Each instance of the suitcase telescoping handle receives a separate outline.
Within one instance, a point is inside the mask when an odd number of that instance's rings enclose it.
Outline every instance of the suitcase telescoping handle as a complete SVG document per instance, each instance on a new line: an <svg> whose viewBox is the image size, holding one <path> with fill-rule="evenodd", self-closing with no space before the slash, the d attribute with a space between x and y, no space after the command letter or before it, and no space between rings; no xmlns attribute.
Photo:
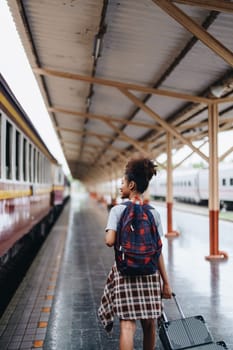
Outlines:
<svg viewBox="0 0 233 350"><path fill-rule="evenodd" d="M177 298L176 300L176 296L175 293L172 293L173 298L175 302L180 314L183 319L185 318L185 316L181 308L180 303L179 305Z"/></svg>
<svg viewBox="0 0 233 350"><path fill-rule="evenodd" d="M185 316L177 299L176 300L176 296L175 293L172 293L172 296L175 302L177 307L182 319L186 318L185 317ZM163 318L165 322L169 322L168 321L167 317L164 311L162 313Z"/></svg>

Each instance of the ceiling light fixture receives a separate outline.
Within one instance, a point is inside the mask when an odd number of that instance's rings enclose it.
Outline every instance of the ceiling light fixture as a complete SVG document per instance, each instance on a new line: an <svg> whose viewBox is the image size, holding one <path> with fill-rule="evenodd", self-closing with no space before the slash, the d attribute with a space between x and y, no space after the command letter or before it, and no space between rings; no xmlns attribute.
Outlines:
<svg viewBox="0 0 233 350"><path fill-rule="evenodd" d="M217 98L219 98L223 95L225 88L225 86L221 85L214 85L210 87L210 91L213 96Z"/></svg>
<svg viewBox="0 0 233 350"><path fill-rule="evenodd" d="M101 56L100 54L102 41L102 36L99 34L97 34L96 36L95 34L94 41L93 53L92 56L93 56L95 60Z"/></svg>

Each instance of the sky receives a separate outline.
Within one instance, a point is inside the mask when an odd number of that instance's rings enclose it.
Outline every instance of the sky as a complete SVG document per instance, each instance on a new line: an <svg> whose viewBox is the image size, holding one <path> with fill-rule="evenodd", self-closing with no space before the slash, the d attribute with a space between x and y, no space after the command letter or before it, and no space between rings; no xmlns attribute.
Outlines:
<svg viewBox="0 0 233 350"><path fill-rule="evenodd" d="M0 67L0 71L18 100L24 109L44 141L50 151L60 164L61 163L66 174L70 172L57 136L41 95L36 81L22 46L17 32L6 2L6 0L0 0L0 34L2 37L1 44ZM219 133L219 156L233 145L233 132ZM173 157L174 163L180 162L191 150L186 146ZM193 163L197 163L203 160L198 155L194 155L184 162L184 166L189 166ZM233 161L233 152L225 160L225 162ZM208 146L204 146L201 150L208 155ZM163 155L157 159L161 162L165 159L165 155ZM198 143L193 145L198 147Z"/></svg>
<svg viewBox="0 0 233 350"><path fill-rule="evenodd" d="M47 111L37 83L28 61L20 40L7 4L5 0L0 0L0 29L1 43L0 66L0 71L6 81L37 130L50 151L53 155L63 167L65 173L69 174L70 172L66 161L59 141L55 131L50 117Z"/></svg>

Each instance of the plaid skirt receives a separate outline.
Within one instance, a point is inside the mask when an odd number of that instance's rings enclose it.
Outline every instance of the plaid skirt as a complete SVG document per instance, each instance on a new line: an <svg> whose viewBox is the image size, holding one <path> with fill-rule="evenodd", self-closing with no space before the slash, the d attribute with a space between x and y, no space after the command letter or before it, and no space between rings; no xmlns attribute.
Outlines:
<svg viewBox="0 0 233 350"><path fill-rule="evenodd" d="M161 301L160 275L158 271L153 275L139 276L124 276L119 273L115 264L114 264L108 276L103 295L101 300L101 304L98 310L98 315L104 327L108 331L110 331L113 325L114 318L115 314L120 319L128 320L147 319L158 319L161 315Z"/></svg>

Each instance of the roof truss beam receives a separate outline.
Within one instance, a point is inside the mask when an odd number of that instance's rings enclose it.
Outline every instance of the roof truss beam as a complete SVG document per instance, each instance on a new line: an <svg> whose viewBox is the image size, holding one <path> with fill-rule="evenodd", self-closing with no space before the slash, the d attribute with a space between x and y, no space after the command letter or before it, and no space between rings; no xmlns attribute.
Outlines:
<svg viewBox="0 0 233 350"><path fill-rule="evenodd" d="M127 135L127 134L122 131L111 122L109 121L106 123L120 136L127 142L135 147L138 151L148 155L148 153L146 149L141 145L141 142L137 141L136 141L132 138Z"/></svg>
<svg viewBox="0 0 233 350"><path fill-rule="evenodd" d="M220 0L221 1L217 0L173 0L173 2L187 5L200 7L211 11L225 12L229 13L233 13L233 3L228 2Z"/></svg>
<svg viewBox="0 0 233 350"><path fill-rule="evenodd" d="M61 108L51 107L53 108L48 108L48 111L54 113L61 113L69 115L73 115L76 116L95 120L99 120L103 122L107 123L111 121L122 124L131 125L149 129L155 129L159 131L162 129L157 125L136 121L124 119L117 118L110 116L99 115L88 113L80 112Z"/></svg>
<svg viewBox="0 0 233 350"><path fill-rule="evenodd" d="M148 123L130 121L117 118L113 118L109 116L103 116L86 113L79 112L58 108L48 108L49 112L58 113L62 113L79 116L80 117L92 119L96 119L101 121L108 125L111 128L120 136L117 137L125 141L131 145L137 150L146 154L148 153L147 149L146 144L135 140L122 131L120 128L113 124L113 122L117 122L121 124L124 124L135 125L139 127L143 127L151 129L161 130L161 128L157 125L148 124ZM63 131L71 131L70 129L68 130L64 128L61 128L58 130ZM77 131L75 131L83 135L84 133ZM88 135L87 132L84 134ZM109 144L108 147L109 149Z"/></svg>
<svg viewBox="0 0 233 350"><path fill-rule="evenodd" d="M193 20L184 12L168 0L152 0L153 2L179 23L190 32L194 35L208 47L216 54L220 57L224 59L230 66L233 66L233 56L232 52L225 47L202 27Z"/></svg>
<svg viewBox="0 0 233 350"><path fill-rule="evenodd" d="M144 146L141 142L136 141L123 132L117 127L112 123L109 121L107 122L106 120L106 122L109 126L111 128L118 134L119 134L118 138L134 146L136 149L137 150L144 153L145 155L147 152L147 151ZM55 129L62 131L69 132L81 135L82 136L93 136L99 138L101 138L102 141L104 138L109 140L113 138L113 136L109 136L101 134L85 131L81 131L68 128L60 127ZM116 150L116 148L113 149Z"/></svg>
<svg viewBox="0 0 233 350"><path fill-rule="evenodd" d="M112 138L112 136L108 135L110 136L106 135L92 132L84 131L86 130L82 131L69 128L61 127L57 127L56 130L61 131L73 133L83 136L93 136L99 139L99 137L102 141L104 139L108 139L108 140Z"/></svg>
<svg viewBox="0 0 233 350"><path fill-rule="evenodd" d="M223 161L225 158L233 152L233 146L231 147L219 157L219 162Z"/></svg>
<svg viewBox="0 0 233 350"><path fill-rule="evenodd" d="M139 99L134 95L128 91L124 89L119 89L121 92L146 113L161 125L164 129L165 130L170 133L177 138L184 144L185 144L207 161L208 161L208 157L197 148L193 146L191 142L190 142L184 137L174 128L170 126L167 122L163 120L160 116L147 106Z"/></svg>
<svg viewBox="0 0 233 350"><path fill-rule="evenodd" d="M65 72L58 71L45 68L34 68L33 70L35 74L43 76L48 76L67 79L75 80L80 81L84 81L88 83L97 84L110 87L121 88L132 90L147 94L159 95L161 96L175 98L188 101L208 104L212 102L212 100L208 98L204 97L196 96L183 93L178 93L178 92L161 89L158 89L141 85L136 84L128 83L112 80L90 76Z"/></svg>

